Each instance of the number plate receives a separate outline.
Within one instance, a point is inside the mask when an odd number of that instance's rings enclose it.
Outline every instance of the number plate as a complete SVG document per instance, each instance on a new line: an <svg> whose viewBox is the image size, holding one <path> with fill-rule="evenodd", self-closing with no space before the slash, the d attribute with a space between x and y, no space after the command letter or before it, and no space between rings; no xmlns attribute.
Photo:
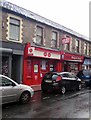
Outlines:
<svg viewBox="0 0 91 120"><path fill-rule="evenodd" d="M45 80L45 82L50 83L51 83L53 82L49 80Z"/></svg>

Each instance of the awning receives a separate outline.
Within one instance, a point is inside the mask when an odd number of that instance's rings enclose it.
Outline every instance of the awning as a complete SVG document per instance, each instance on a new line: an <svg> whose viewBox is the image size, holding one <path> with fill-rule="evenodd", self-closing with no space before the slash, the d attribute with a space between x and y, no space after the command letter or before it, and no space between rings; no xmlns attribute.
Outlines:
<svg viewBox="0 0 91 120"><path fill-rule="evenodd" d="M91 58L87 59L86 57L83 64L86 65L91 65Z"/></svg>

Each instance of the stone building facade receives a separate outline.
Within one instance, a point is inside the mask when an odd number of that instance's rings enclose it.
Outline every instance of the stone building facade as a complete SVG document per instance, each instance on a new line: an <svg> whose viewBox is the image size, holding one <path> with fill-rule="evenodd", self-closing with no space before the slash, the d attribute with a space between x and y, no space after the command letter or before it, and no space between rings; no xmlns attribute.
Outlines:
<svg viewBox="0 0 91 120"><path fill-rule="evenodd" d="M85 36L78 33L61 25L54 22L43 17L32 12L10 3L6 1L2 1L0 4L1 7L0 12L2 21L1 24L1 33L2 31L0 38L1 43L2 43L0 47L0 54L2 61L1 75L2 74L4 74L12 78L19 83L22 82L25 84L32 85L40 85L44 74L47 72L52 71L71 71L77 73L82 67L84 64L85 69L90 69L91 65L91 40Z"/></svg>

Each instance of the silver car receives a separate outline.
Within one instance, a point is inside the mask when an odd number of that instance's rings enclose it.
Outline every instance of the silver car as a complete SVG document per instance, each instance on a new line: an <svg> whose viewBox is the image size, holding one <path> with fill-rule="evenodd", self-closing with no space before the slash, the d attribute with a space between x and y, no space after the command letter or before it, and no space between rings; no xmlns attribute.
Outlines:
<svg viewBox="0 0 91 120"><path fill-rule="evenodd" d="M30 98L33 97L34 91L31 87L26 85L20 84L17 83L8 77L4 76L5 75L0 75L0 99L2 99L2 104L8 103L12 102L19 101L22 103L26 103L29 102Z"/></svg>

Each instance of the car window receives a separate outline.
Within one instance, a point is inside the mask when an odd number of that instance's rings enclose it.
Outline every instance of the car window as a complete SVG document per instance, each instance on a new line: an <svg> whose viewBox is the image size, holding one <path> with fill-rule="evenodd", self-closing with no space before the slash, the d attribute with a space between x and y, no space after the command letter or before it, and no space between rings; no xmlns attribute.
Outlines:
<svg viewBox="0 0 91 120"><path fill-rule="evenodd" d="M83 74L83 70L81 70L77 73L77 77L82 78Z"/></svg>
<svg viewBox="0 0 91 120"><path fill-rule="evenodd" d="M2 86L2 77L0 77L0 86Z"/></svg>
<svg viewBox="0 0 91 120"><path fill-rule="evenodd" d="M73 74L69 74L70 79L71 78L75 78L76 76Z"/></svg>
<svg viewBox="0 0 91 120"><path fill-rule="evenodd" d="M73 78L77 77L73 74L69 73L65 73L60 75L63 77L69 78Z"/></svg>
<svg viewBox="0 0 91 120"><path fill-rule="evenodd" d="M83 73L84 76L91 76L91 72L88 70L84 70Z"/></svg>
<svg viewBox="0 0 91 120"><path fill-rule="evenodd" d="M65 74L61 74L62 77L69 77L69 76L66 72Z"/></svg>
<svg viewBox="0 0 91 120"><path fill-rule="evenodd" d="M52 74L50 73L46 73L44 77L45 78L47 79L52 78Z"/></svg>
<svg viewBox="0 0 91 120"><path fill-rule="evenodd" d="M52 80L57 80L55 79L59 76L56 74L55 74L53 75L52 76Z"/></svg>
<svg viewBox="0 0 91 120"><path fill-rule="evenodd" d="M59 76L57 74L53 73L47 73L46 75L45 73L44 79L52 79L53 80L57 78Z"/></svg>
<svg viewBox="0 0 91 120"><path fill-rule="evenodd" d="M13 83L8 79L4 77L3 76L1 82L2 80L2 86L12 86Z"/></svg>

